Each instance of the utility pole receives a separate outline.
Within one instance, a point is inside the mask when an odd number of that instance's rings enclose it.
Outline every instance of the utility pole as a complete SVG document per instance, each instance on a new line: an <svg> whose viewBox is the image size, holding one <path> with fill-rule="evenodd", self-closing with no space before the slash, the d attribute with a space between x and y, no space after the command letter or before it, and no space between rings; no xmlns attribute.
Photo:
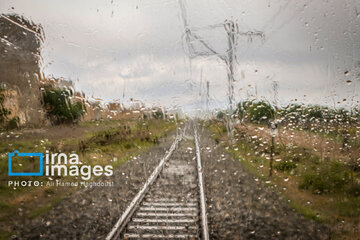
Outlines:
<svg viewBox="0 0 360 240"><path fill-rule="evenodd" d="M274 136L271 136L271 140L270 155L270 163L269 170L269 174L270 178L272 176L273 168L273 159L274 143Z"/></svg>
<svg viewBox="0 0 360 240"><path fill-rule="evenodd" d="M270 159L269 174L270 178L272 176L273 168L273 163L274 145L274 138L277 136L278 132L277 127L277 123L275 121L271 121L269 125L270 129L271 142L270 151Z"/></svg>
<svg viewBox="0 0 360 240"><path fill-rule="evenodd" d="M232 118L234 107L233 108L234 98L234 73L235 41L235 25L233 21L225 21L224 26L226 32L228 36L228 49L227 51L228 55L226 60L228 80L228 89L229 111L229 115L227 115L227 127L228 133L231 137L233 128L232 123Z"/></svg>
<svg viewBox="0 0 360 240"><path fill-rule="evenodd" d="M278 108L277 109L278 97L278 91L279 85L277 81L273 81L272 84L274 97L273 95L273 101L275 113L274 116L275 121L278 121L276 120L277 116L277 112Z"/></svg>
<svg viewBox="0 0 360 240"><path fill-rule="evenodd" d="M210 83L208 80L206 83L206 90L207 88L206 97L206 109L208 113L209 110L209 102L210 94L209 93Z"/></svg>
<svg viewBox="0 0 360 240"><path fill-rule="evenodd" d="M231 115L233 110L234 96L234 70L235 50L235 39L236 41L235 34L236 34L234 21L233 23L233 21L226 20L224 26L226 33L227 31L228 39L228 49L227 51L228 55L226 60L228 69L227 73L228 77L228 96L230 113Z"/></svg>
<svg viewBox="0 0 360 240"><path fill-rule="evenodd" d="M225 62L227 66L228 86L229 115L227 118L227 126L228 134L231 135L233 130L232 125L232 117L234 109L234 80L235 82L234 74L236 55L236 50L237 40L239 36L246 36L251 41L253 36L258 36L264 39L264 33L260 31L254 31L240 32L238 24L231 20L226 20L225 23L209 26L211 29L219 27L224 27L226 32L228 36L228 45L227 54L222 54L217 52L205 41L189 28L186 11L185 4L183 0L179 0L179 2L183 24L185 29L183 37L185 43L187 47L188 52L190 59L197 57L204 56L206 57L214 55L218 57ZM193 41L200 43L205 50L196 49L193 44Z"/></svg>
<svg viewBox="0 0 360 240"><path fill-rule="evenodd" d="M274 143L274 139L278 134L278 129L277 131L278 126L277 117L277 107L278 89L278 83L277 81L273 81L272 83L273 91L274 97L273 95L274 112L274 119L270 121L270 134L271 138L270 155L270 159L269 174L270 178L272 176L273 168L273 161L274 147L275 147Z"/></svg>

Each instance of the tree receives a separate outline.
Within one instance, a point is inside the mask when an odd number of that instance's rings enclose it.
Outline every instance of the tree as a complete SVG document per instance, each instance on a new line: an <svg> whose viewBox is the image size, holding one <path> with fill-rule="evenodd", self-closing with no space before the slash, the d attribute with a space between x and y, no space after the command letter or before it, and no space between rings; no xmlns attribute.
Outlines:
<svg viewBox="0 0 360 240"><path fill-rule="evenodd" d="M152 112L152 114L153 118L157 119L161 119L165 116L164 115L161 109L156 109L156 110Z"/></svg>
<svg viewBox="0 0 360 240"><path fill-rule="evenodd" d="M274 118L275 114L275 112L271 105L267 103L264 101L261 101L257 102L253 102L250 106L248 112L249 116L251 121L254 121L260 123L267 123L269 120Z"/></svg>
<svg viewBox="0 0 360 240"><path fill-rule="evenodd" d="M271 119L273 119L275 115L275 111L273 107L268 103L264 101L253 102L251 101L245 101L239 103L236 111L240 119L248 120L249 121L259 123L266 123Z"/></svg>
<svg viewBox="0 0 360 240"><path fill-rule="evenodd" d="M51 121L55 124L70 123L77 123L79 119L83 116L85 112L85 108L81 102L72 103L69 97L73 95L72 91L63 89L55 88L51 89L46 89L43 95L43 103L45 108L47 112L47 115Z"/></svg>
<svg viewBox="0 0 360 240"><path fill-rule="evenodd" d="M223 119L225 114L221 111L219 111L216 116L218 120L219 118L219 120Z"/></svg>

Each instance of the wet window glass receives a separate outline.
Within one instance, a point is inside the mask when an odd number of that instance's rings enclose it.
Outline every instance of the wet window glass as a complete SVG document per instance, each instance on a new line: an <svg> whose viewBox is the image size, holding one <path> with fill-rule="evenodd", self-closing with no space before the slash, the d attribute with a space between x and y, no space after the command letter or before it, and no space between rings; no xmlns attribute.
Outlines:
<svg viewBox="0 0 360 240"><path fill-rule="evenodd" d="M360 233L360 34L360 4L356 1L284 1L263 0L223 1L155 0L151 1L108 0L72 1L10 0L0 2L0 239L319 239L360 239Z"/></svg>

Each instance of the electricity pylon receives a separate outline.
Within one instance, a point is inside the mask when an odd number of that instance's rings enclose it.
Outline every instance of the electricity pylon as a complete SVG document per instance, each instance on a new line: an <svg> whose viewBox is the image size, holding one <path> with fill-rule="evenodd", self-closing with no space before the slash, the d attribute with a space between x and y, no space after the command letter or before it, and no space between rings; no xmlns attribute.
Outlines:
<svg viewBox="0 0 360 240"><path fill-rule="evenodd" d="M208 91L210 91L209 87L210 89L210 82L208 81L206 81L206 110L208 114L209 112L209 104L210 92Z"/></svg>
<svg viewBox="0 0 360 240"><path fill-rule="evenodd" d="M232 117L235 106L234 105L235 101L234 96L234 88L235 76L234 78L236 55L236 49L238 42L239 36L247 36L250 42L254 36L259 37L264 40L264 33L260 31L253 31L241 32L237 23L232 20L227 20L222 24L211 25L206 27L208 29L213 29L219 27L224 27L228 37L228 48L226 53L218 53L207 43L203 39L197 35L195 31L190 29L187 19L186 9L183 0L179 0L179 1L184 28L184 33L183 38L186 44L188 54L190 59L197 57L204 56L210 56L214 55L218 57L225 62L227 67L228 85L229 116L227 118L227 128L229 134L232 135ZM200 50L195 48L193 44L195 41L201 44L206 50ZM186 52L185 47L184 50Z"/></svg>

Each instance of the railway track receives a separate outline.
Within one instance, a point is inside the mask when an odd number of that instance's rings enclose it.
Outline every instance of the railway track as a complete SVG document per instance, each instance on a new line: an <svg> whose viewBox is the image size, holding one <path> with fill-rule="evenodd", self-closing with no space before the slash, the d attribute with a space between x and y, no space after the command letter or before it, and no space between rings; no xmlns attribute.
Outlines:
<svg viewBox="0 0 360 240"><path fill-rule="evenodd" d="M208 230L206 212L206 201L204 191L200 151L196 127L194 126L190 128L188 123L180 134L178 134L176 139L165 156L160 162L142 188L132 201L128 207L107 236L106 240L120 239L208 239Z"/></svg>

